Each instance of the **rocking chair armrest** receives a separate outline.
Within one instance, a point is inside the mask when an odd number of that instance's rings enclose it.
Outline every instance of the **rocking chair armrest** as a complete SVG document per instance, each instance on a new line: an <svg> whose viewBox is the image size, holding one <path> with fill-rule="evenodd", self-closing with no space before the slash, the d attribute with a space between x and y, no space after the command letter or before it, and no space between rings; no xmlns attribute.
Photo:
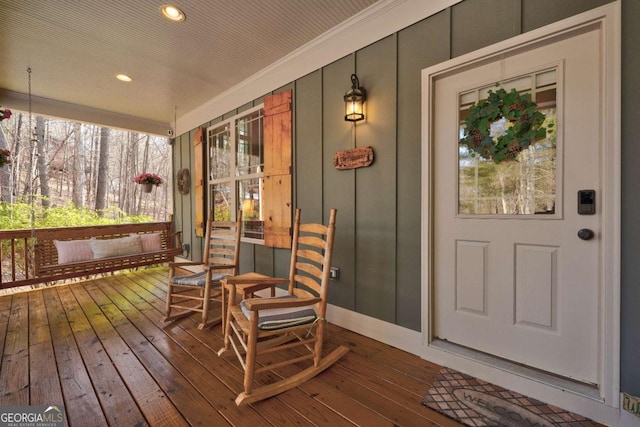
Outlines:
<svg viewBox="0 0 640 427"><path fill-rule="evenodd" d="M287 278L269 277L249 277L233 276L225 279L227 285L249 285L253 284L258 285L270 285L287 284L291 281Z"/></svg>
<svg viewBox="0 0 640 427"><path fill-rule="evenodd" d="M228 277L222 280L222 285L234 296L237 290L245 296L251 295L255 292L265 289L274 288L278 285L283 284L289 284L289 279L285 278L273 277L252 273L246 273L236 276Z"/></svg>
<svg viewBox="0 0 640 427"><path fill-rule="evenodd" d="M209 265L205 264L203 270L204 268L204 271L214 270L225 269L231 269L236 268L238 267L234 264L224 265Z"/></svg>
<svg viewBox="0 0 640 427"><path fill-rule="evenodd" d="M185 261L183 262L169 262L168 265L170 267L191 266L196 266L203 265L203 263L201 262L195 262Z"/></svg>
<svg viewBox="0 0 640 427"><path fill-rule="evenodd" d="M247 309L251 311L256 311L268 309L288 308L310 306L322 301L322 298L277 298L273 299L265 298L251 298L243 301Z"/></svg>

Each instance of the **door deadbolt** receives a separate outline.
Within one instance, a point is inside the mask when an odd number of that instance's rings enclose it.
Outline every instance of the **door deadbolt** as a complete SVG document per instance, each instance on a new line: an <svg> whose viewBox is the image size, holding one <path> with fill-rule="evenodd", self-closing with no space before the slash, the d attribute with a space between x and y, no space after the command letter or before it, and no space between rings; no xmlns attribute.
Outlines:
<svg viewBox="0 0 640 427"><path fill-rule="evenodd" d="M589 240L593 238L595 234L591 229L585 229L580 229L577 234L580 239L585 240Z"/></svg>
<svg viewBox="0 0 640 427"><path fill-rule="evenodd" d="M578 193L578 202L577 211L579 215L592 215L596 213L595 208L595 204L596 194L595 190L579 190Z"/></svg>

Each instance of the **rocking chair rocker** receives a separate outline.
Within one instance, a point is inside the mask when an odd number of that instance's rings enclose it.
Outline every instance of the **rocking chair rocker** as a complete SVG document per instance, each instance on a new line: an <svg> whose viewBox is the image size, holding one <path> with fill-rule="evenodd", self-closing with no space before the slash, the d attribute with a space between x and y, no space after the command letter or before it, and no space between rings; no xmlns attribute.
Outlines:
<svg viewBox="0 0 640 427"><path fill-rule="evenodd" d="M222 284L229 292L228 306L224 336L224 346L217 354L221 356L233 350L244 369L244 391L237 396L236 402L238 406L262 400L296 387L324 371L348 352L348 348L342 345L323 357L322 351L326 322L325 318L335 226L336 209L331 209L328 227L322 224L300 224L300 209L296 209L289 279L274 278L252 273L223 279ZM275 383L254 388L254 375L261 372L280 368L305 361L313 361L309 367ZM253 290L260 290L269 285L274 286L279 283L288 283L288 294L284 296L245 299L238 304L236 294L251 295ZM270 354L280 360L272 364L260 359L262 366L256 366L257 360Z"/></svg>
<svg viewBox="0 0 640 427"><path fill-rule="evenodd" d="M187 317L195 312L201 313L201 321L198 328L202 329L207 326L219 323L223 320L221 315L214 318L209 318L210 302L215 301L222 303L221 280L227 277L233 276L238 273L242 212L240 211L235 222L229 221L213 221L213 212L209 213L205 237L206 245L202 262L177 262L169 263L169 278L166 305L166 316L162 321L167 322ZM184 276L176 276L176 268L186 266L203 266L203 271L195 274ZM177 313L172 314L173 309L178 309Z"/></svg>

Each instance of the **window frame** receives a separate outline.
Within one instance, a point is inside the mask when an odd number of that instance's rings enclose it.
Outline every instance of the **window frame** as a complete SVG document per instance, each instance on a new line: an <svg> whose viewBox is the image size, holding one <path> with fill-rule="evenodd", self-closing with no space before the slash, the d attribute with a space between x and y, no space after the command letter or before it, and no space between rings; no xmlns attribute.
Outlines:
<svg viewBox="0 0 640 427"><path fill-rule="evenodd" d="M264 102L251 108L208 126L206 130L207 168L208 211L213 212L214 195L215 185L227 184L231 187L230 202L230 219L235 222L238 210L241 209L238 191L240 182L258 179L261 187L264 179L264 148L265 139L263 129L260 134L260 151L263 157L259 172L240 174L237 166L238 146L237 129L239 120L258 111L262 111L259 118L262 122L262 128L264 128ZM229 131L229 148L230 152L229 167L229 175L225 177L213 179L212 175L211 152L212 132L226 126ZM243 220L243 227L241 239L242 242L265 245L264 232L264 222L263 213L261 210L262 230L262 238L248 237L245 236L245 225ZM263 193L259 202L262 203Z"/></svg>
<svg viewBox="0 0 640 427"><path fill-rule="evenodd" d="M474 159L473 163L476 173L474 184L475 196L461 198L461 147L458 144L456 188L457 196L456 217L463 219L467 218L476 219L482 218L497 219L520 219L553 220L563 218L563 191L562 186L558 184L562 173L563 155L561 138L557 138L554 143L554 155L555 173L554 177L555 193L531 197L534 207L536 199L553 196L553 212L534 212L526 214L513 214L471 213L461 212L461 199L475 203L498 198L478 196L478 181L477 172L480 162L492 162L484 160ZM554 97L552 101L546 101L538 104L539 111L553 110L557 128L560 118L558 107L563 102L562 98L563 94L559 89L558 80L562 74L562 69L560 65L553 65L501 80L499 86L510 89L514 88L520 93L530 93L533 101L537 101L539 94L553 91ZM493 83L489 85L485 85L462 91L458 95L459 126L458 130L459 140L462 136L463 124L462 116L464 111L468 111L469 107L475 103L487 99L489 90L494 90L497 84Z"/></svg>

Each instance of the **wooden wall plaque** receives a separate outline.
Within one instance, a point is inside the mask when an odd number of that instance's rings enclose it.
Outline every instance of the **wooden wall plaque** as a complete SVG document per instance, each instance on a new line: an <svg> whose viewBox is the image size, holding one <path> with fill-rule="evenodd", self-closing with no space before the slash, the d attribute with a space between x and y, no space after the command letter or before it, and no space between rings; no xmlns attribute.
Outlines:
<svg viewBox="0 0 640 427"><path fill-rule="evenodd" d="M373 163L374 157L374 153L372 147L358 147L356 148L337 152L334 157L334 166L339 170L345 170L369 166Z"/></svg>

